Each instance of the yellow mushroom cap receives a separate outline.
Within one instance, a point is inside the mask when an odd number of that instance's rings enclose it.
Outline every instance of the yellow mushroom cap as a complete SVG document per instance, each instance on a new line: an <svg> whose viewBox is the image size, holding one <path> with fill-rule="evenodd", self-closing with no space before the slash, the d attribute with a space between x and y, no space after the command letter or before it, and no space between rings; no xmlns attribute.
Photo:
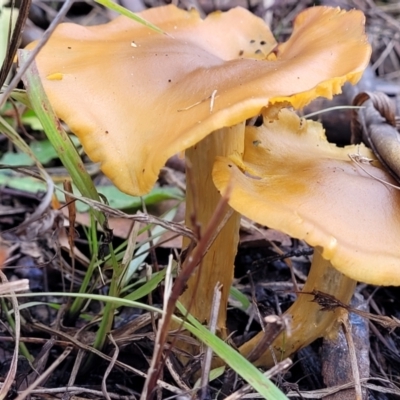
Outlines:
<svg viewBox="0 0 400 400"><path fill-rule="evenodd" d="M159 34L140 24L125 17L119 17L110 23L98 26L84 27L73 24L61 24L36 59L45 90L59 117L65 121L80 139L89 157L95 162L100 162L104 173L123 191L138 195L148 192L156 180L160 169L169 157L195 144L216 129L234 125L258 114L264 106L276 102L289 101L294 107L302 107L317 96L329 97L340 92L340 88L347 80L356 83L369 61L370 47L364 33L364 15L358 11L347 12L325 7L315 7L305 11L297 17L292 37L284 44L277 46L272 34L263 21L244 9L237 8L225 13L213 13L203 21L195 11L183 11L171 5L144 11L141 16L160 28L169 35Z"/></svg>
<svg viewBox="0 0 400 400"><path fill-rule="evenodd" d="M376 161L358 164L350 159L348 155L358 155L359 149L364 157L373 159L372 153L363 146L350 146L339 148L327 141L320 123L301 119L288 109L281 109L278 120L270 121L266 115L262 126L258 128L250 127L246 132L245 154L242 158L218 158L214 166L213 178L218 190L225 191L230 184L231 189L229 204L243 215L257 222L304 240L312 246L322 246L324 258L331 261L333 266L346 275L356 280L375 285L400 285L400 191L377 180L395 184L390 175L381 169Z"/></svg>

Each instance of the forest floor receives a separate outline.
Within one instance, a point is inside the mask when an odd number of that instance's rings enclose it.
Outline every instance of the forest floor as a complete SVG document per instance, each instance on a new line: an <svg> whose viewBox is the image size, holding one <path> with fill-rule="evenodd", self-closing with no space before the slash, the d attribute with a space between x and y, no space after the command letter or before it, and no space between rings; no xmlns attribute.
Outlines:
<svg viewBox="0 0 400 400"><path fill-rule="evenodd" d="M0 134L0 252L3 284L27 279L33 297L1 298L0 341L0 378L4 391L9 383L7 399L137 399L141 396L154 348L157 321L154 314L136 308L120 307L116 313L111 334L102 350L107 357L92 359L89 369L80 369L79 357L84 362L94 340L94 333L105 304L93 298L81 309L79 318L65 319L72 300L55 294L79 291L89 266L93 267L94 245L97 249L97 268L103 272L93 275L87 290L94 294L108 294L111 272L107 259L110 244L122 254L132 236L133 220L119 213L118 209L133 215L139 210L158 217L174 210L173 221L182 221L184 217L185 162L178 155L168 161L167 168L159 178L156 191L145 201L117 192L94 164L82 155L98 189L116 211L108 220L112 235L95 228L88 206L65 207L66 198L53 198L45 210L41 209L46 193L43 184L36 179L25 155L18 151L6 135ZM258 315L243 311L231 300L227 323L233 345L237 345L261 330L258 317L284 313L296 297L295 287L301 287L308 273L312 250L305 242L244 220L241 228L239 249L236 257L234 287L247 298ZM366 14L366 28L373 50L369 69L355 90L381 91L389 96L400 113L400 5L398 1L348 0L315 1L301 0L182 0L172 2L184 9L195 7L203 17L216 10L227 10L236 6L244 7L267 22L279 42L289 38L294 17L301 11L318 3L348 9L359 8ZM400 290L394 287L377 287L359 283L350 309L355 355L365 398L381 400L400 398L400 339L396 323L400 320ZM270 379L289 398L343 400L355 398L351 360L348 356L348 336L342 334L338 340L319 339L296 353L289 368L280 370ZM200 365L199 356L185 367L179 361L179 352L171 351L161 373L156 398L203 399L223 399L240 389L246 383L229 369L217 379L211 381L204 392L193 390ZM57 183L64 180L66 172L47 140L35 116L20 103L9 101L0 111L0 116L6 119L39 154L47 172ZM182 237L166 229L149 250L143 246L151 232L147 230L136 238L136 246L144 252L127 290L135 291L155 271L163 271L172 253L177 260L182 249ZM33 0L22 36L22 45L40 39L64 2ZM341 146L350 144L351 110L344 109L316 116L324 125L329 140ZM75 2L64 20L90 26L106 22L116 17L115 13L88 0ZM120 4L137 12L171 3L167 1L121 0ZM161 308L163 290L160 286L136 300ZM305 115L333 105L326 100L317 100L304 110ZM334 105L351 105L352 95L347 90L335 98ZM230 398L263 398L253 391ZM19 335L19 357L15 359L15 337ZM343 385L343 374L348 374L349 386ZM18 302L20 312L11 313ZM395 325L388 328L388 316ZM41 218L31 219L39 211ZM16 318L20 330L16 336Z"/></svg>

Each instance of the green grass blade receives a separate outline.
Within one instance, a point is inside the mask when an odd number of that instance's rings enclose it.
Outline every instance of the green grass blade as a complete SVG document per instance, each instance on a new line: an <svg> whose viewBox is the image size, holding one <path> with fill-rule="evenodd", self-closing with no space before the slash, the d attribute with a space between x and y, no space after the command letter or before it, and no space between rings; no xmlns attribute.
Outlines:
<svg viewBox="0 0 400 400"><path fill-rule="evenodd" d="M29 108L32 108L25 90L21 89L14 89L11 94L11 97L15 100L23 104Z"/></svg>
<svg viewBox="0 0 400 400"><path fill-rule="evenodd" d="M97 235L97 229L93 212L90 212L90 227L88 233L88 241L90 248L91 259L79 289L79 293L87 293L94 272L97 267L98 258L99 246ZM66 312L66 320L71 324L75 323L76 320L80 314L84 304L85 299L81 298L75 298L70 307Z"/></svg>
<svg viewBox="0 0 400 400"><path fill-rule="evenodd" d="M35 160L36 164L40 164L40 163L36 158L34 154L29 146L23 139L15 130L4 118L0 116L0 132L7 136L8 139L17 147L25 153L29 155L31 158Z"/></svg>
<svg viewBox="0 0 400 400"><path fill-rule="evenodd" d="M4 298L2 298L1 301L1 306L3 311L5 311L6 317L7 320L12 330L15 332L16 326L15 321L12 315L8 312L8 308L7 306ZM22 354L29 362L33 362L34 358L30 353L24 342L20 342L19 345L20 350Z"/></svg>
<svg viewBox="0 0 400 400"><path fill-rule="evenodd" d="M117 4L110 0L96 0L94 1L98 3L129 18L134 20L139 23L159 33L163 34L165 33L161 29L149 22L139 16L131 11Z"/></svg>
<svg viewBox="0 0 400 400"><path fill-rule="evenodd" d="M64 166L67 170L76 186L82 195L100 202L100 198L90 176L86 170L82 161L73 143L62 127L47 97L43 88L37 68L35 63L32 63L24 76L23 80L27 90L28 97L33 108L43 127L45 134L56 150L59 157ZM27 50L19 50L19 58L23 63L27 60L29 53ZM104 224L105 218L102 213L95 211L96 217L100 224Z"/></svg>
<svg viewBox="0 0 400 400"><path fill-rule="evenodd" d="M208 329L198 322L194 317L189 314L188 315L186 310L181 303L177 302L177 307L182 314L187 316L187 321L190 323L185 323L184 327L204 343L208 346L236 372L256 390L259 394L263 395L266 399L281 400L287 400L286 396L266 377L252 364L239 353L215 335L211 333Z"/></svg>
<svg viewBox="0 0 400 400"><path fill-rule="evenodd" d="M230 297L231 297L241 305L237 308L239 308L243 311L246 312L250 309L251 305L251 303L246 295L236 288L232 286L230 289Z"/></svg>
<svg viewBox="0 0 400 400"><path fill-rule="evenodd" d="M165 277L166 269L163 269L163 270L159 272L154 274L154 275L151 279L134 291L123 298L125 299L133 301L137 300L146 296L154 290Z"/></svg>

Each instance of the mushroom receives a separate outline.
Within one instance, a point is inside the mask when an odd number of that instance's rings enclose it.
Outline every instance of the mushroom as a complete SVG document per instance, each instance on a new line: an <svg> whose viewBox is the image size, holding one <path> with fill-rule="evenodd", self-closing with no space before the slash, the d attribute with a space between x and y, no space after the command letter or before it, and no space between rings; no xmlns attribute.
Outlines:
<svg viewBox="0 0 400 400"><path fill-rule="evenodd" d="M144 11L141 16L163 30L167 35L156 33L134 21L122 16L105 25L86 27L66 23L59 26L36 60L45 90L57 114L80 139L88 156L95 162L100 162L102 170L122 191L134 195L146 194L153 186L161 169L169 157L184 150L192 171L187 190L187 204L186 223L191 226L194 209L196 219L204 229L213 214L220 197L212 182L211 171L215 157L243 153L245 120L258 115L263 107L279 102L300 108L319 96L332 98L346 81L357 82L369 60L370 48L364 33L364 15L356 10L347 12L327 7L313 7L301 13L295 20L293 34L287 42L278 45L263 21L244 9L236 8L225 13L217 12L202 20L196 11L183 11L171 5ZM208 320L212 298L211 294L217 282L223 284L221 305L218 320L218 329L224 336L227 300L232 281L234 259L237 246L240 214L234 213L221 231L204 258L198 271L190 279L181 300L196 318L203 322Z"/></svg>
<svg viewBox="0 0 400 400"><path fill-rule="evenodd" d="M400 191L384 183L395 184L394 180L383 169L370 150L363 145L340 148L328 142L319 123L299 118L293 111L282 109L276 119L265 110L263 126L247 128L244 157L217 158L213 171L214 183L222 193L230 186L230 205L243 215L259 223L284 232L316 247L309 275L303 291L286 313L291 317L290 335L282 335L273 343L276 358L286 357L320 337L332 333L338 311L323 311L310 294L315 291L327 293L347 305L354 291L356 281L377 285L400 285ZM249 354L262 337L262 332L239 349L245 355ZM258 359L257 364L267 366L273 365L272 353L268 350Z"/></svg>

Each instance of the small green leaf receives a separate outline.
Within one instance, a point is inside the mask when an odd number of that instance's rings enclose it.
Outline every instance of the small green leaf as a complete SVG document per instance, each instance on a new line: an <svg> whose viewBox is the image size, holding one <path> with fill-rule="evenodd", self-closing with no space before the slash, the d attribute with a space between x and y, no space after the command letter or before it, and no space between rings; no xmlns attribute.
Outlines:
<svg viewBox="0 0 400 400"><path fill-rule="evenodd" d="M14 166L21 165L30 166L34 165L34 161L32 159L28 154L20 152L16 153L11 152L7 152L1 157L0 162L2 164L10 166Z"/></svg>
<svg viewBox="0 0 400 400"><path fill-rule="evenodd" d="M43 140L39 141L33 141L29 146L33 153L41 164L48 164L52 160L58 158L58 154L49 140ZM25 153L21 153L7 152L1 157L0 162L1 164L13 166L20 165L31 166L35 164L35 161L29 155ZM74 143L80 143L76 137L71 137L71 138Z"/></svg>
<svg viewBox="0 0 400 400"><path fill-rule="evenodd" d="M136 14L129 10L117 4L110 0L94 0L98 3L129 18L134 20L139 23L159 33L164 34L164 31L163 31L159 28L151 23L140 17Z"/></svg>
<svg viewBox="0 0 400 400"><path fill-rule="evenodd" d="M230 289L230 297L231 297L238 302L239 302L240 306L236 308L238 308L245 312L246 312L250 309L251 304L247 296L245 295L236 288L232 286Z"/></svg>
<svg viewBox="0 0 400 400"><path fill-rule="evenodd" d="M165 277L166 269L154 274L152 278L147 282L141 286L136 290L124 297L124 299L135 301L142 298L146 296L154 290L164 278Z"/></svg>
<svg viewBox="0 0 400 400"><path fill-rule="evenodd" d="M210 382L222 376L226 369L225 365L211 370L209 374L209 380ZM202 379L198 379L194 385L194 389L199 388L200 388L201 380Z"/></svg>
<svg viewBox="0 0 400 400"><path fill-rule="evenodd" d="M142 207L142 202L141 198L137 196L133 196L123 193L119 189L112 185L108 185L106 186L98 186L97 188L99 193L100 193L106 197L110 206L117 209L134 209ZM162 188L155 188L147 195L143 196L143 200L146 205L153 205L165 200L173 199L182 200L183 198L182 194L179 190L175 188L164 187Z"/></svg>
<svg viewBox="0 0 400 400"><path fill-rule="evenodd" d="M45 182L39 180L29 176L16 176L15 174L4 171L0 171L0 186L6 186L15 189L31 193L37 193L41 191L44 192L46 191L46 186Z"/></svg>
<svg viewBox="0 0 400 400"><path fill-rule="evenodd" d="M23 114L21 118L24 125L29 126L32 130L36 130L39 131L43 129L40 121L33 110L29 109L23 113Z"/></svg>

